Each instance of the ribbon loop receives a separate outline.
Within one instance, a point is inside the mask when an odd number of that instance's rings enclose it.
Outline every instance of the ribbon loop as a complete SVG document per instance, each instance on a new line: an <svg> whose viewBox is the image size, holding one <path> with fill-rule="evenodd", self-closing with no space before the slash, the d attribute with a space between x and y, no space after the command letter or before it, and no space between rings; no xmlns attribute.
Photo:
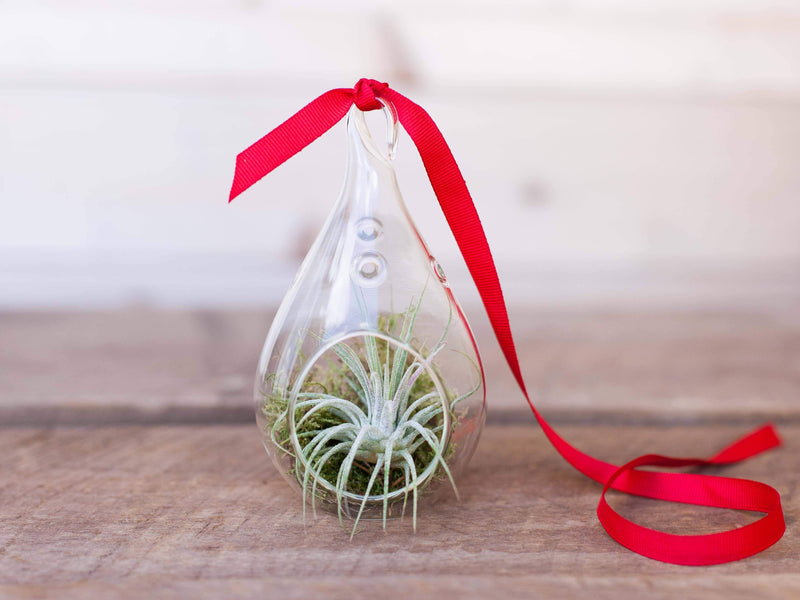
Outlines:
<svg viewBox="0 0 800 600"><path fill-rule="evenodd" d="M600 522L611 537L624 546L644 556L666 562L687 565L708 565L738 560L762 551L777 542L786 529L778 491L760 482L701 474L641 471L637 468L647 466L678 467L690 465L724 464L747 459L780 444L773 426L766 425L740 439L709 459L686 459L649 455L637 458L620 467L585 454L570 444L553 429L534 406L526 389L518 359L502 290L486 236L461 172L441 132L425 110L384 83L362 78L353 89L335 89L323 94L237 156L235 175L230 195L231 200L328 130L342 118L354 103L362 112L382 108L379 97L394 103L400 122L417 147L434 191L477 288L506 361L531 409L551 444L571 466L604 486L597 512ZM750 525L719 533L691 536L673 535L643 527L614 512L604 498L608 489L661 500L760 512L766 515Z"/></svg>

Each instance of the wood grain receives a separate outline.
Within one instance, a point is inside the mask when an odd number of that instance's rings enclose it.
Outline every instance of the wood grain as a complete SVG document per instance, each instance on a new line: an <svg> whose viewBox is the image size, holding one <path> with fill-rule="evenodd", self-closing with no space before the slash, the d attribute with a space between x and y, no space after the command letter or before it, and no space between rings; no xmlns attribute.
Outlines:
<svg viewBox="0 0 800 600"><path fill-rule="evenodd" d="M555 420L604 419L728 422L761 418L797 419L800 384L800 312L773 309L760 311L586 312L516 310L512 315L523 370L539 406ZM130 310L86 313L0 313L0 424L78 424L224 422L249 423L252 419L252 386L255 364L272 316L271 311L170 311ZM513 421L528 410L511 377L482 313L472 316L486 369L490 420Z"/></svg>
<svg viewBox="0 0 800 600"><path fill-rule="evenodd" d="M796 597L800 584L797 483L800 461L797 425L783 427L786 447L723 471L729 475L764 478L781 490L789 529L782 542L746 561L706 568L686 568L649 561L620 547L604 533L593 514L600 487L576 473L558 457L532 422L524 426L488 426L470 469L460 483L462 502L444 501L421 516L420 531L414 536L408 521L391 521L386 534L377 522L367 522L351 543L333 515L322 514L303 529L300 500L278 475L262 450L256 426L13 428L0 431L0 452L4 465L0 473L0 596L20 598L190 597L203 594L217 597L354 598L406 594L417 596L539 598L566 597L631 598L673 598L704 594L704 598L763 598ZM743 431L733 426L667 428L570 425L562 432L578 445L605 458L620 461L646 451L708 453ZM614 506L639 522L678 533L709 532L750 522L754 515L615 496Z"/></svg>
<svg viewBox="0 0 800 600"><path fill-rule="evenodd" d="M573 471L549 446L515 388L484 320L474 322L489 378L489 424L470 468L459 484L463 502L445 501L423 513L415 536L408 522L392 521L385 534L377 522L366 522L352 542L333 516L323 514L303 527L300 501L273 469L261 447L251 408L252 370L272 314L268 311L129 311L81 313L0 313L0 598L216 597L335 598L387 597L552 598L791 598L800 597L800 536L797 532L800 476L800 319L795 311L621 312L516 311L512 314L524 369L542 408L571 442L595 455L618 463L647 452L686 455L706 455L766 418L777 421L786 446L744 464L711 471L767 481L781 491L788 529L782 541L762 554L736 563L706 568L686 568L650 561L621 548L603 532L594 514L600 487ZM614 496L611 503L638 522L677 533L710 532L751 522L756 515Z"/></svg>

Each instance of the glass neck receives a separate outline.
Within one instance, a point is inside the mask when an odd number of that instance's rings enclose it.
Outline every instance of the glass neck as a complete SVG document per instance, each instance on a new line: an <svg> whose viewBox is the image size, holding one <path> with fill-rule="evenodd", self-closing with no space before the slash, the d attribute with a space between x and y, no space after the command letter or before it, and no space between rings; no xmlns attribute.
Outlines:
<svg viewBox="0 0 800 600"><path fill-rule="evenodd" d="M394 106L387 101L382 100L387 123L387 134L385 150L381 151L372 136L366 121L364 112L353 106L347 116L347 159L343 198L355 215L363 217L372 216L379 203L396 203L399 199L399 194L389 194L395 198L387 198L387 190L396 190L396 178L392 164L398 133L398 122Z"/></svg>

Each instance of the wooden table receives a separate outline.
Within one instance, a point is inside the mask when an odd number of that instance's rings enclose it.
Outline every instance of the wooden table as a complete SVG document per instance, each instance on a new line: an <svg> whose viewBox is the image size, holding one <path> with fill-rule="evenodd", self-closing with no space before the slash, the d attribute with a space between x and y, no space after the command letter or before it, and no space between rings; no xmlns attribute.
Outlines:
<svg viewBox="0 0 800 600"><path fill-rule="evenodd" d="M253 420L250 393L254 364L271 316L264 312L130 310L104 313L0 313L0 598L216 597L337 598L429 597L490 598L799 598L800 582L797 487L800 480L800 319L795 311L773 310L740 312L514 313L524 368L545 413L568 439L589 453L617 462L648 452L695 455L709 453L768 417L778 424L786 445L746 463L714 471L766 481L781 491L788 528L785 538L764 553L738 563L702 568L679 567L648 560L623 549L607 536L593 515L600 487L569 468L545 440L506 372L484 322L475 323L489 378L489 422L468 473L460 483L462 502L446 501L422 514L416 536L408 521L390 521L387 534L371 521L350 542L335 518L325 513L303 525L299 498L281 480L264 454ZM710 532L751 522L756 516L613 495L613 506L638 522L677 533Z"/></svg>

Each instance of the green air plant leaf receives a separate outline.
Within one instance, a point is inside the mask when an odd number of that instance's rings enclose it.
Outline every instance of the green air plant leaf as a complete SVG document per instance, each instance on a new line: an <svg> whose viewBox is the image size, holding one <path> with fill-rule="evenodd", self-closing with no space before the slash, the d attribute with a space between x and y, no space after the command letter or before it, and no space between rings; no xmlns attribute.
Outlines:
<svg viewBox="0 0 800 600"><path fill-rule="evenodd" d="M355 516L351 536L355 533L366 508L372 506L381 513L384 530L391 505L397 504L401 515L405 513L408 500L411 495L413 527L416 531L418 499L430 482L446 477L459 496L447 461L455 450L449 435L459 418L454 411L457 404L477 391L481 384L461 395L438 387L432 361L443 348L453 312L435 346L428 351L410 351L414 327L421 304L421 294L403 313L378 316L379 334L367 334L334 344L331 348L333 355L324 363L320 361L312 367L301 390L295 395L293 415L289 413L291 393L286 385L274 385L261 408L270 426L269 434L273 443L293 459L291 472L302 488L304 520L309 496L314 515L318 501L334 503L341 523L345 514ZM286 382L290 377L268 376L274 382Z"/></svg>

